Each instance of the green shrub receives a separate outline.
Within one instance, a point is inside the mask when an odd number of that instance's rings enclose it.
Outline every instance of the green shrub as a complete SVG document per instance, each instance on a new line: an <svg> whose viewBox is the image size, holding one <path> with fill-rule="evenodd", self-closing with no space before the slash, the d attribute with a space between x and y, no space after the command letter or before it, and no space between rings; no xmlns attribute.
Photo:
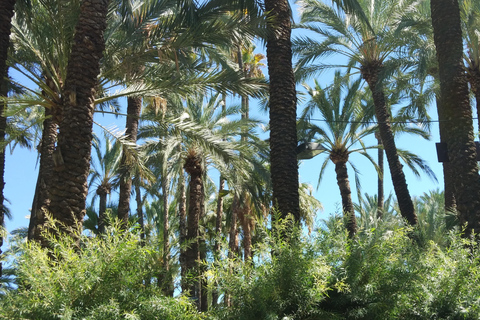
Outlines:
<svg viewBox="0 0 480 320"><path fill-rule="evenodd" d="M163 296L160 289L155 285L148 285L150 279L161 271L153 251L147 246L141 247L136 234L111 228L103 237L89 237L78 234L74 237L60 237L48 236L50 243L50 249L42 249L35 243L25 243L21 248L23 252L15 261L17 289L9 292L0 299L0 319L30 319L34 320L67 319L109 320L120 319L200 319L193 305L184 298L171 298Z"/></svg>

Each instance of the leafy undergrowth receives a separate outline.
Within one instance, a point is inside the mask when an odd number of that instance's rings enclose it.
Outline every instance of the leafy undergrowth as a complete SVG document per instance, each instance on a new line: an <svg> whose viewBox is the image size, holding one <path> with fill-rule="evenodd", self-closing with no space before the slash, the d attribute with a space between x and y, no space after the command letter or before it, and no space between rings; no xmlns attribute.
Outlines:
<svg viewBox="0 0 480 320"><path fill-rule="evenodd" d="M340 219L334 219L310 235L288 227L288 223L275 227L276 233L285 235L279 238L266 229L263 241L255 246L255 259L250 263L244 263L238 259L224 259L220 262L209 264L208 281L220 284L221 297L230 297L231 307L220 304L208 312L199 313L186 296L166 297L153 281L161 272L159 260L152 247L140 245L137 234L112 230L109 234L102 237L79 236L76 241L69 237L58 239L51 237L51 250L45 250L32 243L22 244L13 264L16 276L16 289L7 290L0 298L0 319L33 319L37 320L64 319L92 320L129 319L334 319L480 319L480 269L478 245L473 241L463 238L455 231L445 232L442 244L424 239L419 242L415 232L402 226L362 230L353 241L348 238Z"/></svg>

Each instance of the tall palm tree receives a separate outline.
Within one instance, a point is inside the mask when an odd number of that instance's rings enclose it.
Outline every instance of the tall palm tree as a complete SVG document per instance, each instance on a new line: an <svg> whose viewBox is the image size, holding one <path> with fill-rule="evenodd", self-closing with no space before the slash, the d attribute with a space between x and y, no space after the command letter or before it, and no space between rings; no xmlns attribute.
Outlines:
<svg viewBox="0 0 480 320"><path fill-rule="evenodd" d="M77 223L81 223L85 214L85 202L88 191L87 184L87 179L90 167L90 161L95 89L98 83L97 78L100 72L100 62L105 44L103 34L106 28L106 20L108 8L108 0L90 0L82 3L73 41L72 49L69 55L64 93L62 97L63 117L59 125L58 141L56 149L61 160L57 168L58 172L53 176L51 188L51 201L48 208L54 218L63 223L65 227L77 227Z"/></svg>
<svg viewBox="0 0 480 320"><path fill-rule="evenodd" d="M398 54L398 48L404 45L404 40L395 33L402 12L411 5L411 1L406 1L399 3L395 1L373 1L359 0L357 8L353 11L342 2L336 1L336 7L331 7L316 1L304 1L300 27L310 30L323 37L323 42L307 37L296 39L293 45L299 57L299 76L304 77L309 74L332 66L327 64L307 65L313 61L337 52L349 60L344 66L349 69L354 68L358 70L372 92L376 117L379 124L379 132L387 158L394 188L403 217L412 225L417 224L417 219L397 151L385 98L384 85L384 80L402 64Z"/></svg>
<svg viewBox="0 0 480 320"><path fill-rule="evenodd" d="M466 53L463 54L467 69L467 76L473 93L475 97L477 108L477 118L479 118L480 112L480 37L478 33L480 27L480 5L477 1L464 0L459 1L462 27L463 34L466 46ZM480 123L480 119L476 119L478 123Z"/></svg>
<svg viewBox="0 0 480 320"><path fill-rule="evenodd" d="M141 137L164 137L155 141L146 142L146 148L163 152L170 163L176 163L183 160L183 167L190 177L188 192L188 201L185 242L187 246L185 258L187 273L198 276L199 245L199 220L204 211L204 182L207 165L211 163L225 176L227 169L233 170L228 164L234 164L238 175L246 175L244 169L238 170L240 159L236 153L237 150L242 151L242 146L235 141L235 137L241 134L245 127L246 120L228 121L227 116L238 113L238 108L233 107L227 108L226 112L219 112L221 100L218 93L212 97L208 98L203 95L187 99L184 109L175 108L184 112L179 118L170 119L161 115L153 119L153 124L144 126L141 130ZM200 289L195 282L188 286L191 295L201 300ZM251 127L255 122L247 123ZM180 154L178 148L182 149ZM175 109L174 105L171 111ZM174 103L173 99L170 103Z"/></svg>
<svg viewBox="0 0 480 320"><path fill-rule="evenodd" d="M429 127L429 122L430 118L426 110L426 106L431 101L432 91L428 89L422 91L422 86L415 82L411 83L412 74L403 75L398 73L393 81L388 81L385 87L386 101L390 114L392 131L396 137L405 134L415 135L427 140L430 140ZM432 180L436 181L435 175L426 162L419 157L405 150L397 149L400 158L412 171L418 177L420 177L418 168L429 176ZM375 132L375 137L379 145L377 162L379 172L378 179L377 206L379 218L382 214L384 197L384 169L383 160L384 152L377 124ZM375 121L375 106L374 108L371 92L365 91L362 98L362 120L368 126ZM393 110L395 105L397 110Z"/></svg>
<svg viewBox="0 0 480 320"><path fill-rule="evenodd" d="M266 43L267 51L268 70L270 82L269 101L270 113L270 149L271 175L273 190L273 202L283 216L291 213L297 222L299 218L299 188L298 169L296 155L297 138L296 123L296 106L297 102L294 75L292 65L291 32L291 22L292 18L290 6L287 0L265 0L265 10L267 18L267 28L269 32Z"/></svg>
<svg viewBox="0 0 480 320"><path fill-rule="evenodd" d="M445 120L450 122L446 129L446 140L449 160L453 167L454 175L455 198L461 225L467 224L466 234L480 231L480 180L476 158L471 109L468 92L468 86L463 61L463 48L460 12L458 1L431 0L431 13L434 39L437 55L440 85L440 94L441 104L436 107L441 108L443 117L440 121Z"/></svg>
<svg viewBox="0 0 480 320"><path fill-rule="evenodd" d="M366 157L375 165L375 163L365 150L378 146L365 146L362 139L373 133L374 127L361 129L362 124L359 120L359 112L360 97L358 93L361 83L361 79L350 84L348 77L343 78L337 70L333 83L328 89L323 89L315 80L315 87L311 88L305 84L310 99L304 111L302 120L307 121L315 111L319 111L321 115L325 120L325 126L317 126L313 124L306 124L308 140L316 139L324 148L318 152L328 155L321 167L319 184L329 160L335 164L335 170L342 200L342 206L348 232L350 237L354 236L357 231L357 227L347 168L347 163L354 167L357 190L361 187L358 181L358 170L349 158L352 153L358 153Z"/></svg>
<svg viewBox="0 0 480 320"><path fill-rule="evenodd" d="M437 113L438 119L445 119L441 105L439 82L438 65L434 41L431 16L430 1L421 1L411 8L402 18L401 27L398 32L404 34L408 34L409 43L408 44L408 53L415 67L412 78L417 79L418 83L422 84L430 82L430 89L435 93L435 97L437 108ZM452 164L447 161L442 162L444 179L445 209L451 212L456 212L456 206L454 186L454 172ZM447 131L448 121L440 120L439 125L440 142L445 144L448 135Z"/></svg>
<svg viewBox="0 0 480 320"><path fill-rule="evenodd" d="M6 82L5 80L8 74L7 67L7 56L10 43L11 20L13 16L15 4L16 0L9 0L5 1L2 1L0 5L0 99L7 96ZM4 203L4 192L3 192L5 183L4 179L5 163L5 149L3 148L0 152L0 226L3 226L5 214ZM6 108L6 104L3 99L0 103L0 144L5 140L6 128L7 127L5 112ZM3 244L3 236L0 236L0 254L2 253L1 248ZM2 265L0 262L0 278L2 275Z"/></svg>

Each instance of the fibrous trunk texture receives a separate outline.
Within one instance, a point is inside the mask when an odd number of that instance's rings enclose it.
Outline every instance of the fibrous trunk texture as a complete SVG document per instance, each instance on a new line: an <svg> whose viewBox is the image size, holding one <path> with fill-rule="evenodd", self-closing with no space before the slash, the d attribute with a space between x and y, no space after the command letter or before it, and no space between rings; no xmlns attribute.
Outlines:
<svg viewBox="0 0 480 320"><path fill-rule="evenodd" d="M135 183L135 190L137 209L137 214L141 231L140 232L140 238L142 246L146 245L145 244L145 225L143 209L141 192L140 185L140 179L137 179Z"/></svg>
<svg viewBox="0 0 480 320"><path fill-rule="evenodd" d="M8 92L5 79L7 77L8 71L6 64L7 60L8 50L10 42L11 22L14 12L15 0L2 0L0 3L0 96L6 97ZM5 165L5 147L0 152L0 226L3 226L5 213L4 202L4 189L5 183L4 179ZM6 103L0 102L0 142L4 142L5 138L6 124L7 124L5 115ZM0 235L0 254L2 254L1 247L3 244L3 237ZM0 261L0 278L2 275L2 265Z"/></svg>
<svg viewBox="0 0 480 320"><path fill-rule="evenodd" d="M188 247L186 251L186 261L187 273L192 276L193 282L188 285L191 296L197 300L199 310L201 306L200 295L200 288L198 284L199 268L198 262L200 258L199 245L199 220L202 215L204 208L204 197L203 174L204 172L201 155L194 151L191 151L189 155L187 156L184 167L186 172L190 175L189 194L189 200L187 226L187 233L186 242L188 243Z"/></svg>
<svg viewBox="0 0 480 320"><path fill-rule="evenodd" d="M463 48L459 6L457 0L431 0L431 13L435 44L439 69L441 112L444 118L439 121L447 121L445 140L447 146L449 161L454 171L453 177L457 210L461 225L467 224L466 234L470 234L474 230L477 234L480 230L480 180L476 158L476 150L474 141L472 113L468 93L468 88L463 59Z"/></svg>
<svg viewBox="0 0 480 320"><path fill-rule="evenodd" d="M99 210L98 229L100 234L101 234L105 233L105 229L107 220L106 214L107 202L107 195L111 193L110 187L100 186L100 188L98 188L96 192L99 197Z"/></svg>
<svg viewBox="0 0 480 320"><path fill-rule="evenodd" d="M169 225L169 204L168 199L169 195L168 182L167 178L162 177L163 204L164 217L163 230L163 267L165 274L165 288L164 293L168 296L173 296L174 287L173 286L173 281L172 277L170 273L170 256Z"/></svg>
<svg viewBox="0 0 480 320"><path fill-rule="evenodd" d="M454 186L454 173L452 165L449 161L442 162L444 181L444 187L445 207L445 211L456 212L456 204ZM446 137L448 128L445 127L448 126L448 123L444 121L439 121L439 127L440 143L446 143ZM436 99L438 119L444 119L443 109L440 104L441 104L441 100L438 95Z"/></svg>
<svg viewBox="0 0 480 320"><path fill-rule="evenodd" d="M187 225L186 214L186 188L185 183L184 170L182 169L180 174L179 183L179 193L180 195L178 212L179 222L179 234L180 250L179 259L181 270L181 283L182 293L185 294L188 289L187 276L187 270L188 268L186 264L187 259L186 254Z"/></svg>
<svg viewBox="0 0 480 320"><path fill-rule="evenodd" d="M355 214L353 204L351 197L351 191L348 176L347 166L345 161L336 161L335 166L336 175L337 179L337 183L339 187L342 200L342 204L343 212L346 222L346 227L350 238L354 237L357 231L357 227Z"/></svg>
<svg viewBox="0 0 480 320"><path fill-rule="evenodd" d="M222 193L224 189L225 185L225 179L222 177L220 177L217 201L216 217L215 232L216 237L213 251L215 260L218 261L220 256L220 247L222 236L222 231L223 209L223 197ZM219 296L217 288L217 284L215 284L212 290L212 306L217 306Z"/></svg>
<svg viewBox="0 0 480 320"><path fill-rule="evenodd" d="M407 220L408 223L413 226L418 222L414 207L408 188L403 170L403 166L400 162L389 117L389 113L386 105L385 98L379 75L382 67L381 63L373 63L370 65L364 65L361 69L362 75L368 84L371 91L374 102L376 117L378 122L379 132L386 155L391 175L392 181L402 217Z"/></svg>
<svg viewBox="0 0 480 320"><path fill-rule="evenodd" d="M377 152L378 160L377 158L377 163L379 170L377 185L377 217L381 219L383 217L384 205L384 152L383 148L378 148ZM381 146L382 142L378 131L376 131L375 134L377 141L378 145Z"/></svg>
<svg viewBox="0 0 480 320"><path fill-rule="evenodd" d="M45 223L47 209L50 203L50 184L55 173L55 168L53 159L55 150L55 146L57 138L57 124L52 116L52 113L50 109L45 109L45 119L43 123L42 139L39 147L40 159L39 170L32 207L28 233L28 241L36 240L44 246L47 244L42 242L44 241L41 236L41 230Z"/></svg>
<svg viewBox="0 0 480 320"><path fill-rule="evenodd" d="M95 89L98 82L97 78L100 72L100 63L105 45L103 35L106 25L106 16L108 9L108 0L86 0L82 2L80 15L75 30L72 48L68 62L64 93L62 97L63 117L59 125L59 130L57 146L60 161L55 175L53 175L51 190L51 202L49 208L50 213L66 227L81 227L85 213L85 202L88 190L87 181L90 165Z"/></svg>
<svg viewBox="0 0 480 320"><path fill-rule="evenodd" d="M267 27L270 31L267 41L267 50L268 70L270 82L270 96L269 100L270 114L270 145L271 175L273 191L273 203L284 217L291 213L298 222L300 218L298 169L296 151L297 142L296 119L296 98L295 81L292 66L291 35L291 13L289 4L287 0L265 0L265 8L269 22Z"/></svg>
<svg viewBox="0 0 480 320"><path fill-rule="evenodd" d="M119 193L118 218L121 220L123 225L127 226L130 209L130 199L132 183L132 168L133 164L129 158L128 154L128 150L124 150L120 165L122 172L122 176L120 180ZM142 106L142 97L128 97L127 102L126 137L133 143L137 141L139 117L140 117Z"/></svg>

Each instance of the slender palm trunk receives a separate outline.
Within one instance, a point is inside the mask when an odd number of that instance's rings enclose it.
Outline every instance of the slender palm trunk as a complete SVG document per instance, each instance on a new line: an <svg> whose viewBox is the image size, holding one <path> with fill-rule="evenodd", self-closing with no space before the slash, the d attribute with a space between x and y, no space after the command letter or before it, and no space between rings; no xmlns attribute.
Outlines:
<svg viewBox="0 0 480 320"><path fill-rule="evenodd" d="M222 236L222 231L223 209L223 197L222 193L224 189L225 185L225 180L222 176L220 177L219 186L217 200L216 220L215 231L216 238L215 240L213 252L214 254L215 262L219 261L220 255L220 247ZM214 307L217 305L219 296L217 288L217 282L212 291L212 306Z"/></svg>
<svg viewBox="0 0 480 320"><path fill-rule="evenodd" d="M189 200L187 226L187 235L186 240L189 245L186 251L186 263L187 271L195 280L189 286L190 295L196 299L199 310L201 306L200 295L200 288L198 284L199 269L198 262L200 258L199 245L199 220L203 212L204 200L204 196L203 175L204 171L202 163L201 155L195 151L191 151L185 162L185 170L190 175L189 194Z"/></svg>
<svg viewBox="0 0 480 320"><path fill-rule="evenodd" d="M357 231L357 227L355 214L353 204L351 197L351 191L348 176L346 161L335 161L331 160L335 163L335 168L337 180L341 195L343 212L346 219L346 225L348 233L350 238L354 237Z"/></svg>
<svg viewBox="0 0 480 320"><path fill-rule="evenodd" d="M449 159L454 171L454 178L455 198L461 225L467 224L466 234L470 234L473 230L477 234L480 230L480 180L476 158L476 150L474 142L472 113L468 93L468 88L463 61L463 48L459 6L457 0L431 0L431 12L434 35L434 42L437 49L437 58L439 67L440 93L441 102L439 106L442 109L440 113L445 117L439 121L448 121L447 131L445 137Z"/></svg>
<svg viewBox="0 0 480 320"><path fill-rule="evenodd" d="M199 293L200 311L204 312L208 311L208 283L206 277L204 277L207 271L207 265L204 263L206 260L207 247L204 235L201 235L199 239L199 258L201 263L199 266L199 277L198 281Z"/></svg>
<svg viewBox="0 0 480 320"><path fill-rule="evenodd" d="M130 210L130 200L132 183L131 174L132 165L128 159L128 155L125 155L125 149L121 160L120 167L124 170L123 174L124 176L120 179L119 196L118 217L122 222L124 226L128 223L128 219ZM138 126L142 105L142 97L128 97L127 102L126 137L132 142L136 144L138 132Z"/></svg>
<svg viewBox="0 0 480 320"><path fill-rule="evenodd" d="M100 72L100 63L105 45L103 35L106 25L106 17L108 9L108 0L86 0L82 2L80 15L76 26L72 49L68 63L64 94L62 98L63 112L63 118L59 126L57 149L62 161L57 168L57 174L53 175L51 191L51 200L49 208L54 218L68 227L80 228L85 214L85 202L88 190L87 181L90 167L95 88L98 83L97 78Z"/></svg>
<svg viewBox="0 0 480 320"><path fill-rule="evenodd" d="M390 122L389 115L386 104L383 89L379 79L380 71L382 67L380 63L376 65L370 65L362 66L361 72L363 77L368 84L371 91L374 102L376 117L378 122L381 140L386 154L393 184L402 217L412 226L416 225L418 221L403 171L399 158Z"/></svg>
<svg viewBox="0 0 480 320"><path fill-rule="evenodd" d="M231 260L232 259L237 255L238 249L237 225L239 206L239 201L238 196L235 195L233 200L231 212L231 218L229 234L229 251L228 256Z"/></svg>
<svg viewBox="0 0 480 320"><path fill-rule="evenodd" d="M235 195L231 207L231 218L229 234L229 247L228 258L233 259L237 256L238 250L237 224L238 210L239 204L239 200L237 195ZM225 292L225 296L224 301L226 307L231 307L231 296L229 292ZM230 267L230 273L234 272Z"/></svg>
<svg viewBox="0 0 480 320"><path fill-rule="evenodd" d="M242 221L243 236L244 256L244 262L251 262L252 256L252 237L251 233L252 229L252 224L251 220L254 218L251 215L251 208L247 200L243 205L241 209L242 213L242 218L238 220Z"/></svg>
<svg viewBox="0 0 480 320"><path fill-rule="evenodd" d="M187 230L186 209L186 191L184 171L183 168L180 173L179 184L179 193L180 195L178 212L179 220L179 233L180 251L179 260L181 268L181 283L182 293L185 294L188 289L187 276L187 272L188 268L186 262L187 264L186 249Z"/></svg>
<svg viewBox="0 0 480 320"><path fill-rule="evenodd" d="M137 215L139 220L140 230L140 237L141 245L144 246L145 244L145 221L144 217L142 199L140 185L140 179L136 179L135 182L135 191L136 199L137 211Z"/></svg>
<svg viewBox="0 0 480 320"><path fill-rule="evenodd" d="M107 196L110 192L111 191L106 188L104 188L100 187L102 188L97 189L97 193L99 196L99 212L98 229L100 234L101 234L105 233L105 229L107 220L106 214L107 202Z"/></svg>
<svg viewBox="0 0 480 320"><path fill-rule="evenodd" d="M4 0L0 2L0 96L6 97L8 92L5 79L9 73L6 65L8 53L8 49L10 44L11 20L14 14L15 0ZM4 207L4 189L5 183L4 179L5 169L5 147L0 152L0 228L4 225L5 208ZM6 103L2 102L0 105L0 142L5 141L6 124L7 124L5 115ZM3 236L0 236L0 254L2 254L1 246L3 245ZM0 276L2 276L2 264L0 261Z"/></svg>
<svg viewBox="0 0 480 320"><path fill-rule="evenodd" d="M244 261L249 261L251 258L251 237L250 220L249 222L250 214L250 206L247 205L248 201L247 199L248 197L247 191L243 191L241 197L240 203L242 203L240 212L243 213L238 216L240 222L241 222L243 233L244 257ZM249 96L244 95L241 102L242 108L242 119L249 119ZM240 46L238 46L238 52L237 50L239 68L243 71L245 77L249 77L249 76L244 67L242 52ZM247 142L247 137L244 131L241 138L243 142Z"/></svg>
<svg viewBox="0 0 480 320"><path fill-rule="evenodd" d="M384 152L383 148L379 148L377 151L377 157L378 155L377 163L379 170L377 185L378 186L377 191L377 217L381 219L383 217L384 209ZM378 131L376 131L375 135L377 139L377 143L380 147L382 144L382 142L380 137Z"/></svg>
<svg viewBox="0 0 480 320"><path fill-rule="evenodd" d="M292 66L291 35L291 10L287 0L265 0L265 8L269 22L267 26L270 33L267 39L267 51L268 69L270 81L270 145L271 175L273 190L273 203L278 209L283 217L291 213L298 222L300 218L298 168L296 152L297 143L296 120L296 98L295 81Z"/></svg>
<svg viewBox="0 0 480 320"><path fill-rule="evenodd" d="M166 276L165 279L165 295L169 296L173 296L173 280L170 273L170 246L169 235L170 231L169 224L169 203L168 199L169 195L168 179L162 176L163 205L164 216L163 227L163 268Z"/></svg>

